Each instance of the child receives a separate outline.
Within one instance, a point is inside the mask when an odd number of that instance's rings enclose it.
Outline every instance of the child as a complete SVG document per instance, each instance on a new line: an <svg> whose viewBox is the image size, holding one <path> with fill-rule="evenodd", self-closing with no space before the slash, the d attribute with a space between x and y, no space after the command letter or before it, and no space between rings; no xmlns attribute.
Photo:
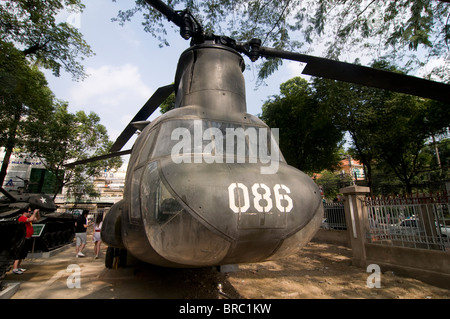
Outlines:
<svg viewBox="0 0 450 319"><path fill-rule="evenodd" d="M100 252L101 238L101 231L103 216L103 214L98 214L96 218L96 220L94 224L93 234L94 248L95 258L97 259Z"/></svg>

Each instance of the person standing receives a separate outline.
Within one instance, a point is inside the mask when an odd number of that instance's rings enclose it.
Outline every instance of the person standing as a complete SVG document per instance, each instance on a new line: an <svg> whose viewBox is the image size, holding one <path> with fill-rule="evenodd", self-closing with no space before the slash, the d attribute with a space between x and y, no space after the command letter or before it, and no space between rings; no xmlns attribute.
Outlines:
<svg viewBox="0 0 450 319"><path fill-rule="evenodd" d="M99 213L96 218L94 225L93 233L94 251L95 255L95 259L97 259L100 252L101 240L101 230L102 224L103 216L104 215Z"/></svg>
<svg viewBox="0 0 450 319"><path fill-rule="evenodd" d="M82 252L85 247L87 240L87 236L86 232L89 225L87 219L87 218L89 211L87 210L83 210L82 214L79 216L75 224L76 249L76 257L83 257L85 256Z"/></svg>
<svg viewBox="0 0 450 319"><path fill-rule="evenodd" d="M40 220L39 209L33 209L29 206L28 209L24 211L20 217L18 218L18 222L25 223L26 231L25 242L21 249L18 251L14 261L12 273L17 274L21 274L27 270L23 268L19 268L22 260L27 256L28 252L32 247L32 237L34 230L32 224L32 222Z"/></svg>

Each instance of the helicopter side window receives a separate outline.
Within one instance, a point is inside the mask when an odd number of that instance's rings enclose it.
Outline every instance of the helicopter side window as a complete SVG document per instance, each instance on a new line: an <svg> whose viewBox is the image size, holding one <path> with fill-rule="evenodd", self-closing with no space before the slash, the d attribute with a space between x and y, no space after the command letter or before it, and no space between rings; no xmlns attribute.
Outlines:
<svg viewBox="0 0 450 319"><path fill-rule="evenodd" d="M155 140L158 134L158 128L155 128L150 132L145 140L142 145L143 145L142 151L140 153L139 159L138 161L139 165L148 161L151 157L152 152L154 148Z"/></svg>
<svg viewBox="0 0 450 319"><path fill-rule="evenodd" d="M141 180L142 175L144 171L144 167L142 167L134 171L131 180L131 190L130 195L131 193L130 210L130 222L135 223L139 223L141 220L141 216L140 212L141 210L139 198L139 192Z"/></svg>
<svg viewBox="0 0 450 319"><path fill-rule="evenodd" d="M155 221L161 224L167 221L175 215L181 212L183 208L180 204L170 193L165 186L161 180L159 186L160 184L159 191L157 201L159 204L155 213Z"/></svg>
<svg viewBox="0 0 450 319"><path fill-rule="evenodd" d="M157 169L157 162L150 162L145 168L143 175L143 182L140 188L140 192L142 212L143 216L154 216L158 202L154 199L158 196L159 189L159 185L160 181ZM139 195L139 189L137 193Z"/></svg>
<svg viewBox="0 0 450 319"><path fill-rule="evenodd" d="M132 174L132 170L137 166L135 165L138 160L138 159L140 152L132 152L130 157L127 171L127 175L131 175ZM143 136L139 135L134 145L133 144L133 149L136 150L141 149L143 145L145 139Z"/></svg>

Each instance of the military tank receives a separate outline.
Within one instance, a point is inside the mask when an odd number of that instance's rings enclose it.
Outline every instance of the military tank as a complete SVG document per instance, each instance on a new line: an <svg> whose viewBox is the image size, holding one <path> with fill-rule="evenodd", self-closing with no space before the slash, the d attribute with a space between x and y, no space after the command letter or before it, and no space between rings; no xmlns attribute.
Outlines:
<svg viewBox="0 0 450 319"><path fill-rule="evenodd" d="M74 238L75 232L74 226L76 221L73 215L68 213L57 213L55 204L53 200L50 196L43 194L39 194L25 193L16 195L0 189L4 196L0 197L0 279L4 277L6 272L9 270L14 260L15 253L24 244L25 238L25 225L17 221L23 211L29 207L40 210L40 219L33 223L35 234L33 235L34 245L34 251L49 251L72 242Z"/></svg>

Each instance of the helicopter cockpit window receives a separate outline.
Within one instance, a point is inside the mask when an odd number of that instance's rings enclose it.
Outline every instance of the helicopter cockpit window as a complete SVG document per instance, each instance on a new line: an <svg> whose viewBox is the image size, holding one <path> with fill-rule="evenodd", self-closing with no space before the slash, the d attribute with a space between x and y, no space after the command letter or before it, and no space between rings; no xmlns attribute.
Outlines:
<svg viewBox="0 0 450 319"><path fill-rule="evenodd" d="M160 180L157 167L157 162L150 162L145 168L144 173L142 177L142 183L140 189L136 194L140 193L141 201L142 212L143 216L153 216L157 210L158 202L154 199L158 196L160 185Z"/></svg>
<svg viewBox="0 0 450 319"><path fill-rule="evenodd" d="M141 220L141 210L139 198L139 190L141 182L141 178L144 171L144 167L142 167L134 171L131 180L131 189L130 218L130 222L135 223L139 223Z"/></svg>
<svg viewBox="0 0 450 319"><path fill-rule="evenodd" d="M143 173L140 191L141 205L142 213L149 225L162 224L178 213L182 212L183 208L177 200L173 198L173 197L164 185L159 176L157 166L157 162L152 162L147 165Z"/></svg>
<svg viewBox="0 0 450 319"><path fill-rule="evenodd" d="M274 140L270 130L264 127L249 126L235 123L196 119L188 120L184 119L169 121L161 124L159 137L156 141L156 145L152 157L155 158L166 156L171 156L174 161L179 163L267 163L271 158L272 154L281 156L275 158L280 161L284 161L278 148L277 144Z"/></svg>
<svg viewBox="0 0 450 319"><path fill-rule="evenodd" d="M183 152L191 154L198 153L202 153L203 145L204 143L202 139L203 132L206 128L206 122L199 120L172 120L161 124L159 137L164 137L157 140L152 157L156 158L170 155L178 150L178 148L182 148Z"/></svg>
<svg viewBox="0 0 450 319"><path fill-rule="evenodd" d="M150 159L150 157L154 147L155 141L158 131L157 127L151 131L143 143L142 150L140 153L138 161L138 165L143 163Z"/></svg>
<svg viewBox="0 0 450 319"><path fill-rule="evenodd" d="M138 155L139 157L140 152L132 152L130 157L129 162L127 174L129 174L130 173L132 169L134 169L136 161L138 160ZM141 149L145 141L143 136L138 136L135 143L133 147L135 149Z"/></svg>

